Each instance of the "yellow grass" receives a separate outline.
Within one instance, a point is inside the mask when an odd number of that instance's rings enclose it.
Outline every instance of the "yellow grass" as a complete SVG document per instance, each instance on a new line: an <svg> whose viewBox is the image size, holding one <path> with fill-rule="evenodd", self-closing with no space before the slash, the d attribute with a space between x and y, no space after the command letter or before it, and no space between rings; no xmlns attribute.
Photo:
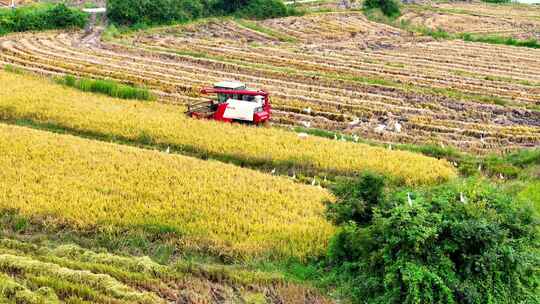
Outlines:
<svg viewBox="0 0 540 304"><path fill-rule="evenodd" d="M266 255L303 257L323 251L334 228L324 218L324 201L332 199L326 190L296 183L286 178L274 177L255 171L213 161L205 161L189 157L88 140L71 136L0 124L0 209L17 209L22 215L39 220L54 227L58 225L86 231L153 227L176 232L183 237L177 243L188 248L210 246L210 250L238 257L249 257Z"/></svg>
<svg viewBox="0 0 540 304"><path fill-rule="evenodd" d="M394 177L410 185L432 183L446 180L455 176L455 170L447 162L404 151L390 151L386 149L366 145L314 137L301 140L296 133L270 128L258 128L189 119L183 113L182 108L169 105L112 99L96 95L86 94L29 76L0 72L0 83L9 84L0 90L0 118L6 120L26 119L39 124L47 124L77 132L139 142L143 141L162 146L170 146L174 149L186 150L201 156L206 155L220 159L253 166L275 167L279 169L314 174L339 174L352 175L364 170L370 170Z"/></svg>

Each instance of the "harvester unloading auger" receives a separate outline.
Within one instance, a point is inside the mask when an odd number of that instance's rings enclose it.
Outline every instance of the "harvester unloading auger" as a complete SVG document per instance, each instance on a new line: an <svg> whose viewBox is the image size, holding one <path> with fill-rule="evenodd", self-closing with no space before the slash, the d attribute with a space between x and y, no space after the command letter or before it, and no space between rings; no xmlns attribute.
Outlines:
<svg viewBox="0 0 540 304"><path fill-rule="evenodd" d="M201 93L205 95L214 94L217 96L209 100L188 105L187 115L194 118L208 119L226 122L243 122L258 125L267 122L271 117L271 106L269 97L269 93L263 90L248 89L244 83L232 81L224 81L215 84L213 88L205 88L201 89Z"/></svg>

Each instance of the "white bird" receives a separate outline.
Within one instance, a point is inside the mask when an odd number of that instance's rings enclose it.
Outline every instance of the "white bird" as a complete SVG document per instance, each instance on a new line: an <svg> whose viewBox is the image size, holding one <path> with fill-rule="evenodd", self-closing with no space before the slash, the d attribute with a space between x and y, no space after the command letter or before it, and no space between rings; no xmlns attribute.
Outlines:
<svg viewBox="0 0 540 304"><path fill-rule="evenodd" d="M272 176L273 175L276 173L276 169L274 168L271 172Z"/></svg>
<svg viewBox="0 0 540 304"><path fill-rule="evenodd" d="M292 179L296 179L296 175L294 171L293 174Z"/></svg>
<svg viewBox="0 0 540 304"><path fill-rule="evenodd" d="M314 186L316 185L316 180L317 179L313 178L311 185Z"/></svg>
<svg viewBox="0 0 540 304"><path fill-rule="evenodd" d="M402 129L402 125L398 122L396 122L394 126L394 128L395 132L400 133L401 133Z"/></svg>
<svg viewBox="0 0 540 304"><path fill-rule="evenodd" d="M464 192L460 192L460 202L466 204L467 202L467 200L463 193Z"/></svg>
<svg viewBox="0 0 540 304"><path fill-rule="evenodd" d="M452 163L456 168L458 165L458 163L454 161Z"/></svg>
<svg viewBox="0 0 540 304"><path fill-rule="evenodd" d="M347 124L350 126L355 126L359 124L360 123L360 119L357 117L355 117L352 121Z"/></svg>
<svg viewBox="0 0 540 304"><path fill-rule="evenodd" d="M336 134L334 134L334 140L337 140L338 138Z"/></svg>
<svg viewBox="0 0 540 304"><path fill-rule="evenodd" d="M307 133L301 132L303 133L298 133L298 137L300 137L302 139L307 138L309 135Z"/></svg>
<svg viewBox="0 0 540 304"><path fill-rule="evenodd" d="M386 126L387 125L381 124L380 124L376 127L375 127L374 131L380 133L381 133L385 130Z"/></svg>
<svg viewBox="0 0 540 304"><path fill-rule="evenodd" d="M393 149L392 144L389 144L388 149L388 150L392 150Z"/></svg>
<svg viewBox="0 0 540 304"><path fill-rule="evenodd" d="M481 142L484 143L485 143L485 140L483 134L481 134L480 139Z"/></svg>
<svg viewBox="0 0 540 304"><path fill-rule="evenodd" d="M309 121L301 121L301 123L304 127L309 128L311 127L311 122Z"/></svg>
<svg viewBox="0 0 540 304"><path fill-rule="evenodd" d="M309 107L302 110L309 115L309 113L310 115L312 111L311 107Z"/></svg>
<svg viewBox="0 0 540 304"><path fill-rule="evenodd" d="M478 171L482 171L482 164L479 164L478 167Z"/></svg>
<svg viewBox="0 0 540 304"><path fill-rule="evenodd" d="M504 176L502 173L499 173L499 178L504 180L505 177Z"/></svg>
<svg viewBox="0 0 540 304"><path fill-rule="evenodd" d="M408 203L411 208L413 204L410 193L408 191L407 195Z"/></svg>
<svg viewBox="0 0 540 304"><path fill-rule="evenodd" d="M167 147L166 151L165 151L168 155L170 152L170 147Z"/></svg>
<svg viewBox="0 0 540 304"><path fill-rule="evenodd" d="M359 136L358 136L355 134L353 134L353 140L356 142L360 141L359 140Z"/></svg>

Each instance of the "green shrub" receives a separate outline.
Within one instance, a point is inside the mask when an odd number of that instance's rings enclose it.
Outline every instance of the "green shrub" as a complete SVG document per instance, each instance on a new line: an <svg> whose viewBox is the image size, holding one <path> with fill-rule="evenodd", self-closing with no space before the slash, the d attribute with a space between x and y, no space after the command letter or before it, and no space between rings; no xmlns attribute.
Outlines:
<svg viewBox="0 0 540 304"><path fill-rule="evenodd" d="M339 198L339 202L328 205L328 216L335 224L344 224L353 220L356 224L363 225L371 222L373 209L383 203L384 195L383 191L385 184L384 178L382 176L370 173L364 173L360 178L353 180L347 180L337 184L332 189L335 195Z"/></svg>
<svg viewBox="0 0 540 304"><path fill-rule="evenodd" d="M274 18L288 16L297 14L293 8L289 8L284 4L282 0L250 0L247 5L238 10L237 16L257 19Z"/></svg>
<svg viewBox="0 0 540 304"><path fill-rule="evenodd" d="M198 0L108 0L107 5L108 15L109 19L115 23L124 25L145 24L149 25L160 24L168 24L176 22L184 22L205 16L205 6L202 1Z"/></svg>
<svg viewBox="0 0 540 304"><path fill-rule="evenodd" d="M289 8L280 0L108 0L107 5L109 19L117 24L139 27L143 27L147 25L153 25L179 23L185 22L203 17L225 15L234 15L245 17L260 19L286 16L299 13L294 9Z"/></svg>
<svg viewBox="0 0 540 304"><path fill-rule="evenodd" d="M250 0L218 0L214 2L212 6L212 10L217 12L221 12L225 14L230 14L236 12L249 4Z"/></svg>
<svg viewBox="0 0 540 304"><path fill-rule="evenodd" d="M0 9L0 35L12 32L34 31L56 29L76 27L81 28L85 26L88 15L77 9L68 8L64 3L53 5L38 5L12 9Z"/></svg>
<svg viewBox="0 0 540 304"><path fill-rule="evenodd" d="M356 303L539 303L539 251L538 221L531 210L523 207L514 198L495 187L478 180L469 180L462 184L448 184L421 191L413 196L410 204L405 190L397 191L387 197L386 201L373 208L373 216L370 223L359 222L352 216L332 240L329 251L328 260L339 283L347 282L346 290Z"/></svg>
<svg viewBox="0 0 540 304"><path fill-rule="evenodd" d="M399 5L397 1L395 0L365 0L363 4L364 10L380 9L383 13L385 15L388 17L394 18L400 15L401 13Z"/></svg>

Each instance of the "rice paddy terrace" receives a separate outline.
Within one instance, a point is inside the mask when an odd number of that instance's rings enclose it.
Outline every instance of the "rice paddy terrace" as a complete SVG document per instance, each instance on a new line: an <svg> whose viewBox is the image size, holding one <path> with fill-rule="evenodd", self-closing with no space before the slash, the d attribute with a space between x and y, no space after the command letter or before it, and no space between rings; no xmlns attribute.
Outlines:
<svg viewBox="0 0 540 304"><path fill-rule="evenodd" d="M180 104L199 99L198 89L223 79L234 79L246 82L251 86L264 88L272 92L276 125L300 125L352 133L383 142L429 143L458 146L467 150L479 151L534 146L540 142L540 50L457 41L437 41L386 25L369 21L359 12L331 12L261 21L233 20L207 20L186 25L142 31L97 44L84 45L78 33L51 32L40 34L16 34L0 38L0 62L31 71L51 75L70 74L87 77L111 78L119 81L147 86L159 95L162 102ZM485 7L486 15L496 15L498 10Z"/></svg>
<svg viewBox="0 0 540 304"><path fill-rule="evenodd" d="M415 5L407 6L407 12L399 19L410 22L414 25L420 25L432 28L440 28L451 33L460 33L465 32L475 34L492 34L510 36L521 39L536 38L540 38L540 7L536 6L517 4L496 5L482 2L458 2L454 3L434 3L428 6L422 5L417 6Z"/></svg>

